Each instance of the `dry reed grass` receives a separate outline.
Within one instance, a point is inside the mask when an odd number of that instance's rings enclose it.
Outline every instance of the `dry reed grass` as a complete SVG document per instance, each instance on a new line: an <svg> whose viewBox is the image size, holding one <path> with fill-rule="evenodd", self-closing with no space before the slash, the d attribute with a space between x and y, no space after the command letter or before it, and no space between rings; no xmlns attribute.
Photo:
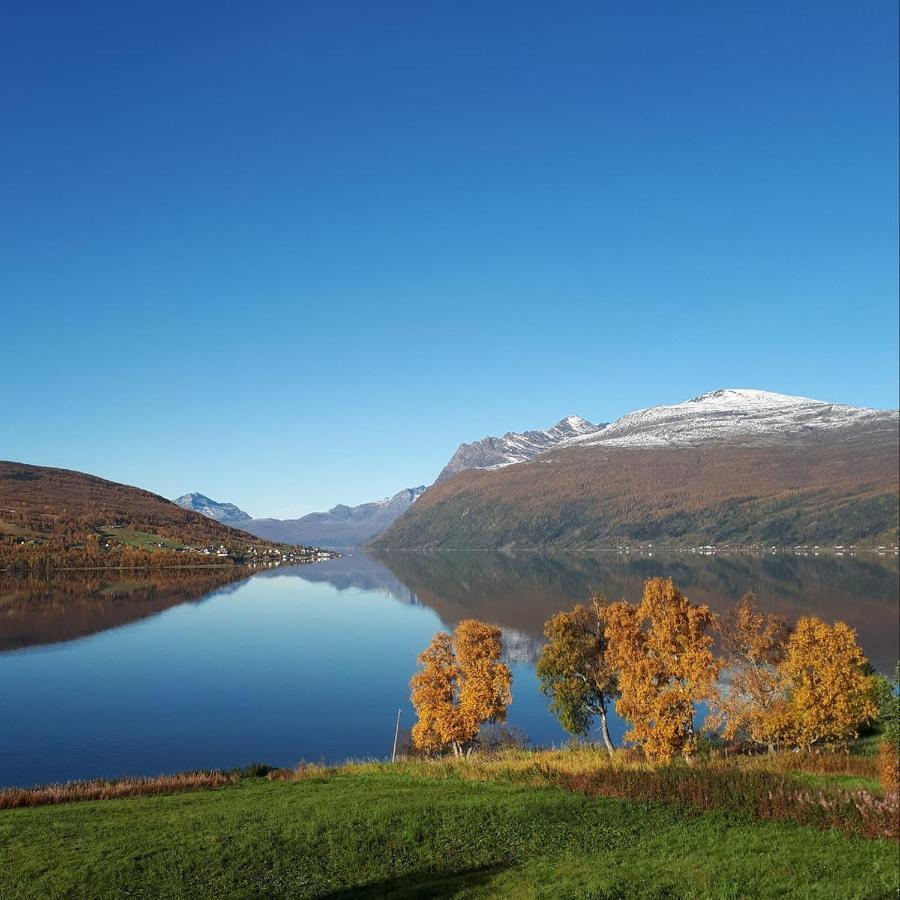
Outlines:
<svg viewBox="0 0 900 900"><path fill-rule="evenodd" d="M40 806L90 800L100 800L174 793L202 789L216 789L236 782L239 778L239 773L209 772L194 772L151 778L126 778L108 781L98 780L48 785L25 789L21 788L11 788L0 790L0 809Z"/></svg>
<svg viewBox="0 0 900 900"><path fill-rule="evenodd" d="M882 757L832 753L727 754L718 750L660 768L648 765L637 750L623 749L610 756L598 748L584 745L562 749L540 750L507 749L460 759L445 757L433 759L405 758L396 764L373 761L327 766L302 763L294 770L255 765L231 772L197 772L161 777L82 782L0 791L0 809L90 800L152 795L223 787L249 776L288 781L329 778L343 774L400 774L431 778L506 781L536 786L551 785L592 795L647 802L674 803L701 810L718 810L756 818L791 822L871 837L900 838L900 809L896 789L883 792L840 783L843 777L876 781L886 765Z"/></svg>
<svg viewBox="0 0 900 900"><path fill-rule="evenodd" d="M878 775L881 783L886 793L897 793L900 788L900 753L896 744L886 739L880 743L878 750Z"/></svg>
<svg viewBox="0 0 900 900"><path fill-rule="evenodd" d="M506 750L490 754L478 754L469 758L405 759L393 767L389 763L369 762L326 767L304 764L293 772L282 770L269 776L297 780L358 773L395 772L433 778L463 778L473 780L503 780L533 785L552 785L593 795L647 802L675 803L700 810L717 810L754 818L791 822L869 837L900 838L900 810L896 794L841 785L839 778L868 779L876 783L877 759L841 753L781 753L738 756L715 752L663 767L651 767L636 750L619 750L611 757L598 748L579 747L544 751Z"/></svg>

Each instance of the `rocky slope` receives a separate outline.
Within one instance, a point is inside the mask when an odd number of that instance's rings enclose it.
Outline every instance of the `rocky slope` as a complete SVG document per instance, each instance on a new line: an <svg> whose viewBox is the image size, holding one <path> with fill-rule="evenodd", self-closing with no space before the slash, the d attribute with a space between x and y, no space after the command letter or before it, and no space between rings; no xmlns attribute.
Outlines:
<svg viewBox="0 0 900 900"><path fill-rule="evenodd" d="M549 429L516 433L510 432L501 437L488 436L472 443L462 443L437 478L439 482L459 472L470 469L485 469L498 468L526 461L554 447L574 439L589 437L601 432L606 426L593 424L578 416L573 415L565 418Z"/></svg>

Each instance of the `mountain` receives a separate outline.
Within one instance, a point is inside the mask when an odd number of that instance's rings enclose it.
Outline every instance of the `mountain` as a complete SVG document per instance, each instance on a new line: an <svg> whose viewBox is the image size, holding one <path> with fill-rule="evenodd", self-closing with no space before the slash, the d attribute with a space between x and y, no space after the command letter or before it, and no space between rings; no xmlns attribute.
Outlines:
<svg viewBox="0 0 900 900"><path fill-rule="evenodd" d="M372 545L381 548L599 548L643 541L678 546L718 545L871 544L895 542L900 532L898 457L898 411L866 409L752 390L735 389L710 392L682 403L638 411L594 432L570 437L526 461L485 470L471 469L444 478Z"/></svg>
<svg viewBox="0 0 900 900"><path fill-rule="evenodd" d="M256 561L270 557L292 556L292 548L279 547L184 508L154 493L80 472L0 460L0 568L54 568L122 566L221 564L236 561Z"/></svg>
<svg viewBox="0 0 900 900"><path fill-rule="evenodd" d="M202 494L194 492L179 496L174 502L183 509L192 510L223 524L233 525L248 521L253 517L233 504L215 501Z"/></svg>
<svg viewBox="0 0 900 900"><path fill-rule="evenodd" d="M268 519L255 519L241 522L240 528L259 537L290 544L309 544L321 547L344 548L361 546L381 534L412 506L427 489L424 485L402 490L396 494L381 501L371 502L352 507L340 504L325 512L314 512L300 518L290 520Z"/></svg>
<svg viewBox="0 0 900 900"><path fill-rule="evenodd" d="M823 402L807 398L747 389L719 389L675 405L659 406L628 414L597 433L588 434L571 442L582 446L643 447L709 446L715 444L754 446L803 444L811 440L826 440L855 427L896 425L898 413Z"/></svg>
<svg viewBox="0 0 900 900"><path fill-rule="evenodd" d="M437 483L459 472L470 469L492 469L527 461L555 446L573 439L592 436L603 430L606 426L593 424L578 416L573 415L565 418L549 429L519 433L510 432L501 437L487 437L472 443L462 443L437 478Z"/></svg>

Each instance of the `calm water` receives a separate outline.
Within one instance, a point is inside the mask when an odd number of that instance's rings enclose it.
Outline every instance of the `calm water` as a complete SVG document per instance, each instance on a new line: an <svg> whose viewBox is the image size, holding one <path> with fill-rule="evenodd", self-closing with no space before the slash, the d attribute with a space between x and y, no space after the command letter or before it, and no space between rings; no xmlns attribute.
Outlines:
<svg viewBox="0 0 900 900"><path fill-rule="evenodd" d="M42 582L0 579L0 785L231 766L259 760L277 764L389 755L397 708L406 727L413 723L407 688L417 655L435 632L471 615L500 624L514 679L509 721L538 743L560 742L566 738L548 713L533 672L543 623L552 613L601 590L611 598L638 598L645 577L670 574L690 598L722 611L746 590L756 591L761 606L794 617L811 612L830 620L840 617L856 627L865 652L881 671L892 671L898 648L898 564L895 558L705 557L629 558L611 554L396 553L375 559L360 555L315 565L272 570L235 582L225 573L170 574L137 581L93 577ZM614 738L624 729L615 722Z"/></svg>

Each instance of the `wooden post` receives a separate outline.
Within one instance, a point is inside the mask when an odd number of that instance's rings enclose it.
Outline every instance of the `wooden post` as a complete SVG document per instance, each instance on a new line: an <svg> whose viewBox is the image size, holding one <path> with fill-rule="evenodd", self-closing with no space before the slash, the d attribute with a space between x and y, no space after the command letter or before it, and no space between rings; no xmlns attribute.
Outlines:
<svg viewBox="0 0 900 900"><path fill-rule="evenodd" d="M399 727L401 712L398 708L395 731L392 754L391 761L393 763L395 762L397 747L399 731Z"/></svg>

